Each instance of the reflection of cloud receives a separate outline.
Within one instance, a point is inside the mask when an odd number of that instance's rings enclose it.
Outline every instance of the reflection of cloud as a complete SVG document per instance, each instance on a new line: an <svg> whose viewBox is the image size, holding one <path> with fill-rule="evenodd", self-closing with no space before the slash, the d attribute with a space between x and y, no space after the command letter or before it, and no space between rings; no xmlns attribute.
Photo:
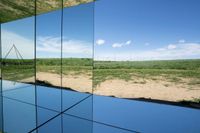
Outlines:
<svg viewBox="0 0 200 133"><path fill-rule="evenodd" d="M124 46L130 45L131 44L131 40L127 41L123 43L116 43L112 44L112 47L115 48L120 48Z"/></svg>
<svg viewBox="0 0 200 133"><path fill-rule="evenodd" d="M2 54L4 58L5 56L12 46L14 44L16 46L23 58L28 58L26 59L34 58L34 37L31 39L24 37L16 33L4 30L2 30ZM43 37L38 37L37 40L37 46L36 48L38 57L53 57L57 54L61 53L61 39L60 37L56 37L47 36ZM68 55L73 57L73 55L77 57L91 57L92 53L92 43L84 41L78 40L70 40L64 39L63 42L63 54ZM14 50L11 51L8 57L9 58L17 58L16 54Z"/></svg>
<svg viewBox="0 0 200 133"><path fill-rule="evenodd" d="M95 55L95 60L162 60L181 59L191 59L200 58L200 43L183 43L179 44L172 44L168 45L165 47L163 47L151 50L138 51L134 51L130 52L126 51L119 53L106 53L102 54L100 53L97 55Z"/></svg>
<svg viewBox="0 0 200 133"><path fill-rule="evenodd" d="M2 54L3 58L4 58L8 51L9 51L13 44L15 44L15 45L19 51L21 55L22 55L24 59L25 58L29 59L34 58L34 38L31 39L27 38L24 37L16 33L10 31L4 30L2 30ZM13 49L7 58L17 58L16 55L15 51Z"/></svg>
<svg viewBox="0 0 200 133"><path fill-rule="evenodd" d="M105 44L105 40L101 39L98 39L96 42L97 45L101 45Z"/></svg>
<svg viewBox="0 0 200 133"><path fill-rule="evenodd" d="M177 42L181 43L183 43L187 42L183 39L182 39Z"/></svg>
<svg viewBox="0 0 200 133"><path fill-rule="evenodd" d="M128 41L124 44L129 45L131 44L131 40Z"/></svg>
<svg viewBox="0 0 200 133"><path fill-rule="evenodd" d="M63 47L62 52L65 54L91 54L92 52L92 43L90 43L85 41L77 40L70 40L64 39L63 42ZM59 37L53 37L47 36L49 37L38 37L37 44L37 51L40 52L59 53L61 52L61 38Z"/></svg>
<svg viewBox="0 0 200 133"><path fill-rule="evenodd" d="M167 48L170 49L175 49L177 46L173 44L169 44Z"/></svg>

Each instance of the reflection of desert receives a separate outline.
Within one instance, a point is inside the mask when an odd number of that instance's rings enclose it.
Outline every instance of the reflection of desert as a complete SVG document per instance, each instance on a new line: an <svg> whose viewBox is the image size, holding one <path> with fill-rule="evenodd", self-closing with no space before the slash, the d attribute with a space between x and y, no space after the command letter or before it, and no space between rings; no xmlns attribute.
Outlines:
<svg viewBox="0 0 200 133"><path fill-rule="evenodd" d="M72 75L63 75L62 78L62 87L67 88L69 88L76 91L83 92L90 92L91 94L92 90L92 80L90 75L83 74L79 75L75 75L71 74ZM43 81L48 83L54 86L61 86L61 75L52 73L44 72L38 72L36 75L38 81Z"/></svg>
<svg viewBox="0 0 200 133"><path fill-rule="evenodd" d="M61 82L64 89L69 89L81 92L87 92L91 93L93 89L94 94L118 97L121 98L140 98L160 100L169 101L185 101L200 102L200 59L192 60L183 60L161 61L94 61L94 63L92 59L82 58L78 59L74 58L64 58L61 68L61 59L37 59L36 68L36 79L38 84L49 86L54 86L61 87ZM9 80L13 80L23 82L34 82L34 71L30 63L25 64L18 66L15 64L10 65L9 64L4 68L3 79ZM62 72L62 83L61 81L61 71ZM94 65L92 68L92 63Z"/></svg>
<svg viewBox="0 0 200 133"><path fill-rule="evenodd" d="M147 79L135 77L132 77L132 80L127 81L120 79L109 79L104 81L97 85L93 87L94 94L109 96L112 96L122 98L139 98L156 99L170 101L180 101L184 100L189 101L197 100L200 96L200 85L196 84L192 85L190 83L195 79L181 79L181 81L183 81L178 83L169 81L163 77L155 77L152 79ZM92 78L91 76L87 74L83 74L77 75L69 74L71 75L63 75L62 87L69 88L76 91L83 92L92 92ZM61 76L57 74L44 72L40 72L38 73L37 74L37 80L42 81L49 83L54 86L60 86L61 82Z"/></svg>

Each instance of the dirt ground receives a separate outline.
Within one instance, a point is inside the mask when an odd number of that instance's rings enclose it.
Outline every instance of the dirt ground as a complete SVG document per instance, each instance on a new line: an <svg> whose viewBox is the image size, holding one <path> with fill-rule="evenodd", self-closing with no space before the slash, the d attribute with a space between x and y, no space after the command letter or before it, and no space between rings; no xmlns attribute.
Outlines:
<svg viewBox="0 0 200 133"><path fill-rule="evenodd" d="M108 80L102 83L94 89L94 94L110 96L114 96L122 98L147 98L163 100L172 101L191 100L193 100L195 98L200 98L200 88L197 86L193 86L193 88L192 89L188 89L185 85L179 84L169 83L166 81L159 81L149 80L145 82L147 83L141 84L142 83L127 82L123 80L114 79L116 80Z"/></svg>
<svg viewBox="0 0 200 133"><path fill-rule="evenodd" d="M136 81L128 81L117 79L113 79L111 80L107 80L101 83L94 88L94 94L108 96L113 96L121 98L148 98L162 100L173 101L192 100L195 98L200 98L200 86L198 85L189 86L186 81L183 83L170 82L162 79L158 80L153 80L149 79L144 82L143 82L139 79ZM74 91L85 92L92 92L92 81L91 76L86 75L82 74L83 75L63 75L63 87L67 87L76 90ZM43 72L39 72L38 74L37 72L37 80L44 81L46 81L52 84L52 85L59 86L61 85L60 79L60 75L56 74ZM32 80L32 78L28 78L30 79L22 80L25 81Z"/></svg>

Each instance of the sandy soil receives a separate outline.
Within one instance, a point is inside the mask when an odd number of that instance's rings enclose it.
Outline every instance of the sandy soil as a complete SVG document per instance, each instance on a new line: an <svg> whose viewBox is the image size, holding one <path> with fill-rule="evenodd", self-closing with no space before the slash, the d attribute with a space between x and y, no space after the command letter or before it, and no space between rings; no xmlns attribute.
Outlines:
<svg viewBox="0 0 200 133"><path fill-rule="evenodd" d="M146 83L142 83L127 82L123 80L120 80L117 79L113 80L108 80L102 83L94 89L94 94L110 96L114 96L122 98L147 98L163 100L172 101L180 101L184 99L185 100L191 100L194 98L200 98L200 90L199 86L193 86L192 90L187 88L189 87L183 84L177 84L165 81L158 81L150 80L146 80Z"/></svg>

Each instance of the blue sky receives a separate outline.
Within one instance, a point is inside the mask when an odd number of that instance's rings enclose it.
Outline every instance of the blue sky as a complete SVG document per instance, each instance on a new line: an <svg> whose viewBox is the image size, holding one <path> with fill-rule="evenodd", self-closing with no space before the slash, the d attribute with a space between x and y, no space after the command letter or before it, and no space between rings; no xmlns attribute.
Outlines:
<svg viewBox="0 0 200 133"><path fill-rule="evenodd" d="M95 40L100 40L101 43L98 46L98 41L96 42L95 49L95 59L120 60L138 60L161 59L193 58L200 58L200 51L199 47L200 37L200 0L100 0L96 2L95 11ZM183 54L183 51L188 49L184 47L191 49L191 47L199 48L195 52L199 54ZM126 41L131 41L131 45L126 45ZM166 54L173 54L176 56L169 56ZM158 51L161 50L162 52Z"/></svg>
<svg viewBox="0 0 200 133"><path fill-rule="evenodd" d="M93 38L94 36L94 56L95 60L153 60L176 59L200 58L200 1L198 0L100 0L95 3L95 16L93 19L93 4L87 4L64 9L63 45L63 57L92 57L92 52ZM60 33L61 25L61 11L59 10L37 16L37 57L45 58L60 57L61 31ZM34 17L23 19L8 23L2 25L3 46L8 48L3 51L3 52L7 50L13 42L16 42L23 55L30 58L33 57L32 49L34 49ZM93 32L93 23L94 25L94 35Z"/></svg>

